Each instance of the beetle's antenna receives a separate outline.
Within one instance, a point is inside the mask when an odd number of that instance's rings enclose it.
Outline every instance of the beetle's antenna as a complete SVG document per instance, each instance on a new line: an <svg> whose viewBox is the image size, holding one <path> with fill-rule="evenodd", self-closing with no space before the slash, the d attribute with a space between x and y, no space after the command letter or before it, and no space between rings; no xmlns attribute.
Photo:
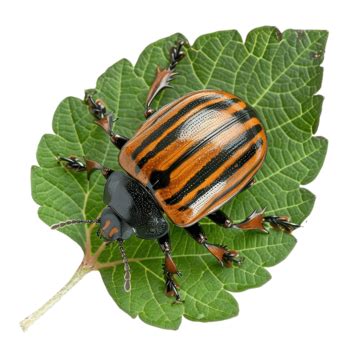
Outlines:
<svg viewBox="0 0 360 360"><path fill-rule="evenodd" d="M131 288L131 275L130 268L127 256L126 255L125 250L123 246L123 241L124 240L120 239L118 241L120 252L124 265L124 288L125 292L130 292Z"/></svg>
<svg viewBox="0 0 360 360"><path fill-rule="evenodd" d="M74 220L69 220L55 224L51 225L51 229L55 230L56 229L67 226L77 224L84 223L91 224L96 223L100 223L100 219L87 220L73 219Z"/></svg>

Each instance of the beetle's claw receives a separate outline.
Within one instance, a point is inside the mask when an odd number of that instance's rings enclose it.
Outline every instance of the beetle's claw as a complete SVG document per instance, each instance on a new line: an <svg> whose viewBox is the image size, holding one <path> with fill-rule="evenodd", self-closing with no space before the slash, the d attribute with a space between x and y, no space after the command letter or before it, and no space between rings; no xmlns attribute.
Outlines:
<svg viewBox="0 0 360 360"><path fill-rule="evenodd" d="M229 267L233 266L232 265L232 264L241 265L243 259L238 256L238 252L234 250L228 250L226 245L222 245L210 244L208 243L205 245L207 249L212 255L216 257L216 258L222 266Z"/></svg>
<svg viewBox="0 0 360 360"><path fill-rule="evenodd" d="M71 156L67 157L60 156L57 158L59 162L63 162L66 168L79 172L87 170L86 169L86 164L75 156Z"/></svg>
<svg viewBox="0 0 360 360"><path fill-rule="evenodd" d="M266 222L270 224L274 229L279 230L281 230L290 233L294 230L300 227L301 225L295 223L289 222L289 218L286 216L268 216L264 217L264 222Z"/></svg>
<svg viewBox="0 0 360 360"><path fill-rule="evenodd" d="M171 297L175 297L175 301L173 303L181 303L184 301L182 301L178 290L179 288L179 286L174 279L172 274L166 271L165 272L165 292L167 296Z"/></svg>
<svg viewBox="0 0 360 360"><path fill-rule="evenodd" d="M182 49L185 45L186 44L184 40L180 40L176 45L170 49L170 58L171 62L169 68L171 70L173 70L180 61L184 58L185 54L182 50Z"/></svg>
<svg viewBox="0 0 360 360"><path fill-rule="evenodd" d="M94 99L91 94L87 93L85 93L85 98L84 100L88 107L91 113L99 120L105 117L107 113L107 110L105 105L102 100L97 99L97 100Z"/></svg>
<svg viewBox="0 0 360 360"><path fill-rule="evenodd" d="M234 263L234 265L239 266L244 262L244 258L238 256L238 252L234 250L229 250L231 251L228 251L224 254L223 259L224 265L227 267L231 267Z"/></svg>

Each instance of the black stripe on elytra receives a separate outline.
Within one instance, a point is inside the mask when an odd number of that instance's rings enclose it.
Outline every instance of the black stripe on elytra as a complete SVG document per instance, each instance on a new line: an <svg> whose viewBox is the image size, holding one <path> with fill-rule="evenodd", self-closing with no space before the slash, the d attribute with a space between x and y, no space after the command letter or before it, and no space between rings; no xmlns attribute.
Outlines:
<svg viewBox="0 0 360 360"><path fill-rule="evenodd" d="M260 125L256 125L242 134L237 138L232 141L218 154L207 163L187 182L185 186L171 197L165 200L166 204L173 205L181 201L185 196L198 187L212 174L214 173L242 147L246 145L250 141L251 141L262 128ZM258 142L251 145L248 150L229 167L211 184L205 188L208 192L208 188L214 186L214 183L225 180L229 177L251 158L250 157L254 155L258 147ZM202 190L196 194L200 194Z"/></svg>
<svg viewBox="0 0 360 360"><path fill-rule="evenodd" d="M210 110L219 111L226 110L235 103L242 101L237 98L232 98L209 105L202 108L197 111L190 117L185 121L178 126L160 141L157 144L153 150L151 150L137 162L136 172L139 172L142 167L151 159L161 152L164 149L172 143L177 140L181 131L187 124L190 119L195 117L201 112L212 111Z"/></svg>
<svg viewBox="0 0 360 360"><path fill-rule="evenodd" d="M246 153L234 162L216 179L209 185L197 192L195 197L190 201L183 206L182 206L177 210L181 211L185 211L195 202L219 183L225 181L229 178L235 173L251 159L256 153L258 149L262 146L263 142L262 138L259 138L256 143L252 144Z"/></svg>
<svg viewBox="0 0 360 360"><path fill-rule="evenodd" d="M171 173L180 166L193 155L217 136L221 133L228 129L239 122L244 123L254 117L257 117L253 109L247 108L233 113L231 118L224 124L209 134L200 141L192 146L177 159L165 170L155 170L151 173L150 178L150 183L155 191L156 190L166 187L169 184L170 180Z"/></svg>
<svg viewBox="0 0 360 360"><path fill-rule="evenodd" d="M171 117L164 123L160 127L155 130L146 138L142 142L133 152L131 156L134 161L139 154L139 153L144 150L147 146L153 142L158 138L168 129L174 124L182 117L190 111L200 105L212 100L217 99L222 96L218 94L209 94L211 95L206 95L196 99L192 101L180 109L175 115Z"/></svg>
<svg viewBox="0 0 360 360"><path fill-rule="evenodd" d="M152 186L153 190L164 188L169 185L170 181L171 173L180 166L193 155L217 136L239 122L243 124L255 116L254 110L248 109L236 112L232 115L235 115L224 124L209 134L200 141L192 146L165 170L153 170L150 176L150 187ZM251 140L263 128L259 125L257 125L252 128L244 132L237 138L223 148L223 152L229 152L234 144L237 145L236 151L245 141ZM222 162L224 157L225 156L220 156Z"/></svg>
<svg viewBox="0 0 360 360"><path fill-rule="evenodd" d="M216 203L222 199L223 198L227 196L227 194L231 192L242 183L244 179L247 174L225 191L223 192L212 201L204 210L205 211L210 208ZM249 172L250 173L254 171L259 165L262 161L261 157L251 169ZM249 188L249 183L253 180L252 178L248 184L240 190L241 192Z"/></svg>

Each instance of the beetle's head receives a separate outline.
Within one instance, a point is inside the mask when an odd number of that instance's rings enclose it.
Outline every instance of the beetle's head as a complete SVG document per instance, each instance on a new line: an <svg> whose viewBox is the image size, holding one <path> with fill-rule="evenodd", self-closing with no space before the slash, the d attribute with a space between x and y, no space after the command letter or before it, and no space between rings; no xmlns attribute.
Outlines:
<svg viewBox="0 0 360 360"><path fill-rule="evenodd" d="M131 280L130 268L126 254L123 245L123 241L127 239L134 233L134 229L121 218L109 207L108 207L103 210L100 219L92 220L68 220L51 226L52 229L57 229L65 226L83 223L100 223L100 229L99 234L104 238L107 243L117 242L120 250L120 252L124 266L124 289L126 292L130 291L131 287L130 279Z"/></svg>
<svg viewBox="0 0 360 360"><path fill-rule="evenodd" d="M123 245L123 241L127 239L134 233L134 229L121 218L109 207L108 207L103 210L100 220L100 233L105 239L109 243L117 240L119 247L124 266L124 291L129 292L131 288L131 277L130 268L126 254Z"/></svg>
<svg viewBox="0 0 360 360"><path fill-rule="evenodd" d="M109 207L108 207L103 210L100 220L100 232L101 236L103 236L105 240L111 242L117 240L117 241L121 240L125 240L129 238L134 232L133 228L129 225L122 219Z"/></svg>

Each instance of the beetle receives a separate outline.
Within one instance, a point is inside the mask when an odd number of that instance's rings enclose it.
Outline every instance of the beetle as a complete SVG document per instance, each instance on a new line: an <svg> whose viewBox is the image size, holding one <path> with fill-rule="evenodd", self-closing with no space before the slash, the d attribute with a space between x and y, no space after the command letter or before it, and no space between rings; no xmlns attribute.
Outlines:
<svg viewBox="0 0 360 360"><path fill-rule="evenodd" d="M168 223L164 215L176 226L183 227L196 242L203 246L224 266L240 265L242 261L237 251L227 249L225 245L209 243L198 221L206 217L224 228L268 232L263 224L268 223L275 229L291 232L300 225L290 222L287 216L265 215L265 209L255 210L242 222L234 222L219 209L237 194L251 187L255 182L254 177L264 162L267 151L267 139L264 127L254 109L239 97L221 90L202 90L188 93L155 111L151 107L152 102L159 92L166 88L175 75L175 67L185 55L183 40L170 49L170 63L167 69L159 69L147 95L144 113L146 120L131 139L113 132L114 114L108 110L101 99L96 99L87 91L84 100L96 122L105 132L111 141L119 150L119 164L125 172L115 171L92 160L81 160L74 156L58 158L67 168L76 171L87 171L89 177L93 171L99 170L106 179L103 198L106 206L98 220L70 220L54 225L53 229L72 224L96 222L100 224L99 232L106 242L118 242L125 269L124 291L130 291L130 269L122 243L133 234L142 239L157 239L165 258L164 267L165 291L167 295L175 297L175 302L181 302L179 287L174 277L180 274L172 257Z"/></svg>

